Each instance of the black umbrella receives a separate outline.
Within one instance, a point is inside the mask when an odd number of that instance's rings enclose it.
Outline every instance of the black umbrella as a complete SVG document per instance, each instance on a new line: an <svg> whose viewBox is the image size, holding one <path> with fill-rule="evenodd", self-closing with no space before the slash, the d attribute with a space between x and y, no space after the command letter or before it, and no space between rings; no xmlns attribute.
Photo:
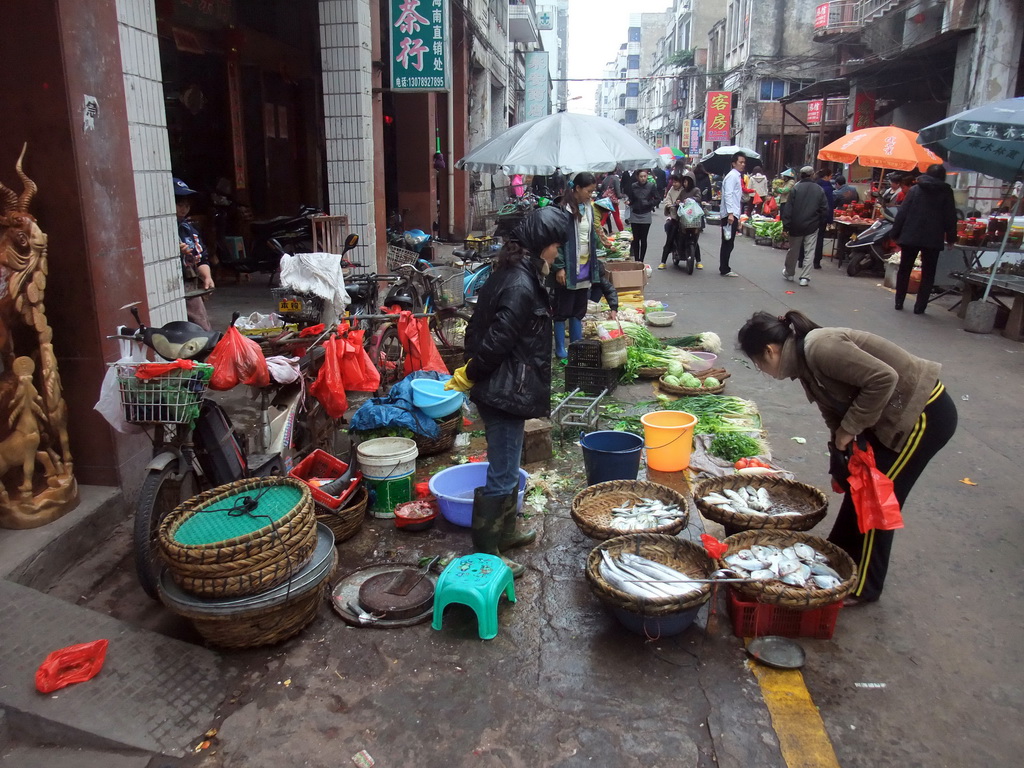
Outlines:
<svg viewBox="0 0 1024 768"><path fill-rule="evenodd" d="M698 160L707 172L714 174L726 174L731 168L733 155L738 152L742 152L747 157L747 169L752 168L751 161L761 162L760 154L751 149L742 146L731 145L720 147Z"/></svg>

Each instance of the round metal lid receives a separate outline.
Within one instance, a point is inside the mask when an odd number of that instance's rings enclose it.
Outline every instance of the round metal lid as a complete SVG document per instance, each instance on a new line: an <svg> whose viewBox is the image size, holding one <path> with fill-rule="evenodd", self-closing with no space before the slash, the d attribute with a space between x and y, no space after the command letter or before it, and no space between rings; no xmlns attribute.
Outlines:
<svg viewBox="0 0 1024 768"><path fill-rule="evenodd" d="M783 669L798 669L804 666L806 658L804 648L794 641L787 638L776 636L763 636L752 640L746 647L747 653L758 662L774 668Z"/></svg>

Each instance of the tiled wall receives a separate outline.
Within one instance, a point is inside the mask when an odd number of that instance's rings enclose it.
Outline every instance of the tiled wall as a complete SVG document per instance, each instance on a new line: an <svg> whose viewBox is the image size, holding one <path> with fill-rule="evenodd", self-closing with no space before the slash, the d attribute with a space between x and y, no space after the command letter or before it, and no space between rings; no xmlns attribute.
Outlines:
<svg viewBox="0 0 1024 768"><path fill-rule="evenodd" d="M161 75L154 0L116 0L127 108L150 320L153 326L186 318L178 245L170 159Z"/></svg>
<svg viewBox="0 0 1024 768"><path fill-rule="evenodd" d="M374 200L372 110L371 28L369 0L319 0L319 11L329 205L331 214L349 216L350 230L357 233L366 248L358 249L365 254L376 254L376 233L374 223Z"/></svg>

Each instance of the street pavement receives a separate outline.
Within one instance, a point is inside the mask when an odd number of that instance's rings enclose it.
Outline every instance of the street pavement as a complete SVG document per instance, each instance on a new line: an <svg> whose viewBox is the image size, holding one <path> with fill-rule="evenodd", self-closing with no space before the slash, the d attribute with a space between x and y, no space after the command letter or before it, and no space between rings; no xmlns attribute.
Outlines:
<svg viewBox="0 0 1024 768"><path fill-rule="evenodd" d="M995 335L967 335L954 314L935 302L924 316L892 310L892 295L876 277L851 278L827 261L805 289L781 279L783 253L740 238L731 264L741 277L724 278L717 273L717 230L703 234L705 269L690 276L672 267L653 273L647 292L680 314L665 336L709 330L720 334L725 348L719 362L732 372L726 392L757 401L776 461L796 473L798 480L828 489L825 426L797 383L766 380L734 348L736 331L752 311L800 309L821 325L856 327L886 336L920 356L943 362L942 378L960 410L960 430L921 478L904 511L907 528L897 533L886 591L879 603L841 611L833 640L801 640L808 657L804 671L777 678L754 673L731 629L723 600L678 638L646 639L623 630L590 593L581 570L593 543L568 518L568 503L582 481L578 448L569 440L557 448L553 466L566 483L544 513L534 518L541 540L521 552L529 572L516 586L518 602L501 608L501 631L493 641L479 641L473 617L455 609L438 633L426 625L391 631L349 628L326 605L304 634L275 648L222 654L227 677L211 747L186 761L208 767L343 766L364 749L382 766L835 766L983 766L1016 764L1024 742L1018 722L1024 699L1017 649L1024 616L1020 600L1022 536L1018 520L1020 431L1018 375L1024 346ZM147 601L131 579L127 529L121 527L99 551L50 588L50 594L180 640L199 642L189 625ZM419 555L467 550L468 533L443 523L424 534L397 534L383 521L368 521L358 536L341 546L342 572L373 562L414 561ZM215 311L269 307L269 291L256 282L218 288ZM630 404L652 398L650 383L620 387L614 398ZM664 235L655 231L647 261L656 266ZM827 517L813 533L826 536L832 521ZM422 461L421 474L445 464ZM686 535L696 536L702 525L695 519Z"/></svg>

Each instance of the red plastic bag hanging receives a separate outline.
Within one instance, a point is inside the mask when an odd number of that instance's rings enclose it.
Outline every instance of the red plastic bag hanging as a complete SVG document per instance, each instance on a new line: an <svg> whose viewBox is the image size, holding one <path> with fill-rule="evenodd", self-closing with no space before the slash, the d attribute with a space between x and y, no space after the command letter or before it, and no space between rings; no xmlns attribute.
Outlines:
<svg viewBox="0 0 1024 768"><path fill-rule="evenodd" d="M432 338L426 318L414 318L410 311L401 311L399 318L397 330L400 342L405 350L404 375L419 370L432 371L448 375L448 369L440 355Z"/></svg>
<svg viewBox="0 0 1024 768"><path fill-rule="evenodd" d="M190 359L179 359L174 361L165 363L145 363L137 366L135 373L135 377L142 380L148 380L162 376L172 371L179 370L192 371L196 365L195 361Z"/></svg>
<svg viewBox="0 0 1024 768"><path fill-rule="evenodd" d="M885 530L896 530L904 527L900 506L895 494L892 480L877 468L873 450L869 443L864 451L854 443L851 457L848 464L850 472L849 481L851 495L857 515L859 530L863 534L872 529Z"/></svg>
<svg viewBox="0 0 1024 768"><path fill-rule="evenodd" d="M773 216L778 210L778 204L775 197L769 197L765 200L762 212L762 214L766 216Z"/></svg>
<svg viewBox="0 0 1024 768"><path fill-rule="evenodd" d="M103 666L108 646L108 640L103 639L92 642L70 646L51 652L36 671L35 682L37 690L41 693L50 693L72 684L88 681L100 672Z"/></svg>
<svg viewBox="0 0 1024 768"><path fill-rule="evenodd" d="M270 375L266 360L257 342L244 336L232 325L217 344L205 362L215 366L209 385L211 389L220 391L229 390L242 383L257 387L267 387L270 382Z"/></svg>
<svg viewBox="0 0 1024 768"><path fill-rule="evenodd" d="M343 360L343 370L347 391L374 392L380 387L380 373L374 365L363 346L364 330L355 330L346 332L344 337L345 345Z"/></svg>
<svg viewBox="0 0 1024 768"><path fill-rule="evenodd" d="M310 392L322 405L331 418L337 419L343 416L348 407L343 369L343 341L333 337L324 342L325 357L315 381L310 388Z"/></svg>

